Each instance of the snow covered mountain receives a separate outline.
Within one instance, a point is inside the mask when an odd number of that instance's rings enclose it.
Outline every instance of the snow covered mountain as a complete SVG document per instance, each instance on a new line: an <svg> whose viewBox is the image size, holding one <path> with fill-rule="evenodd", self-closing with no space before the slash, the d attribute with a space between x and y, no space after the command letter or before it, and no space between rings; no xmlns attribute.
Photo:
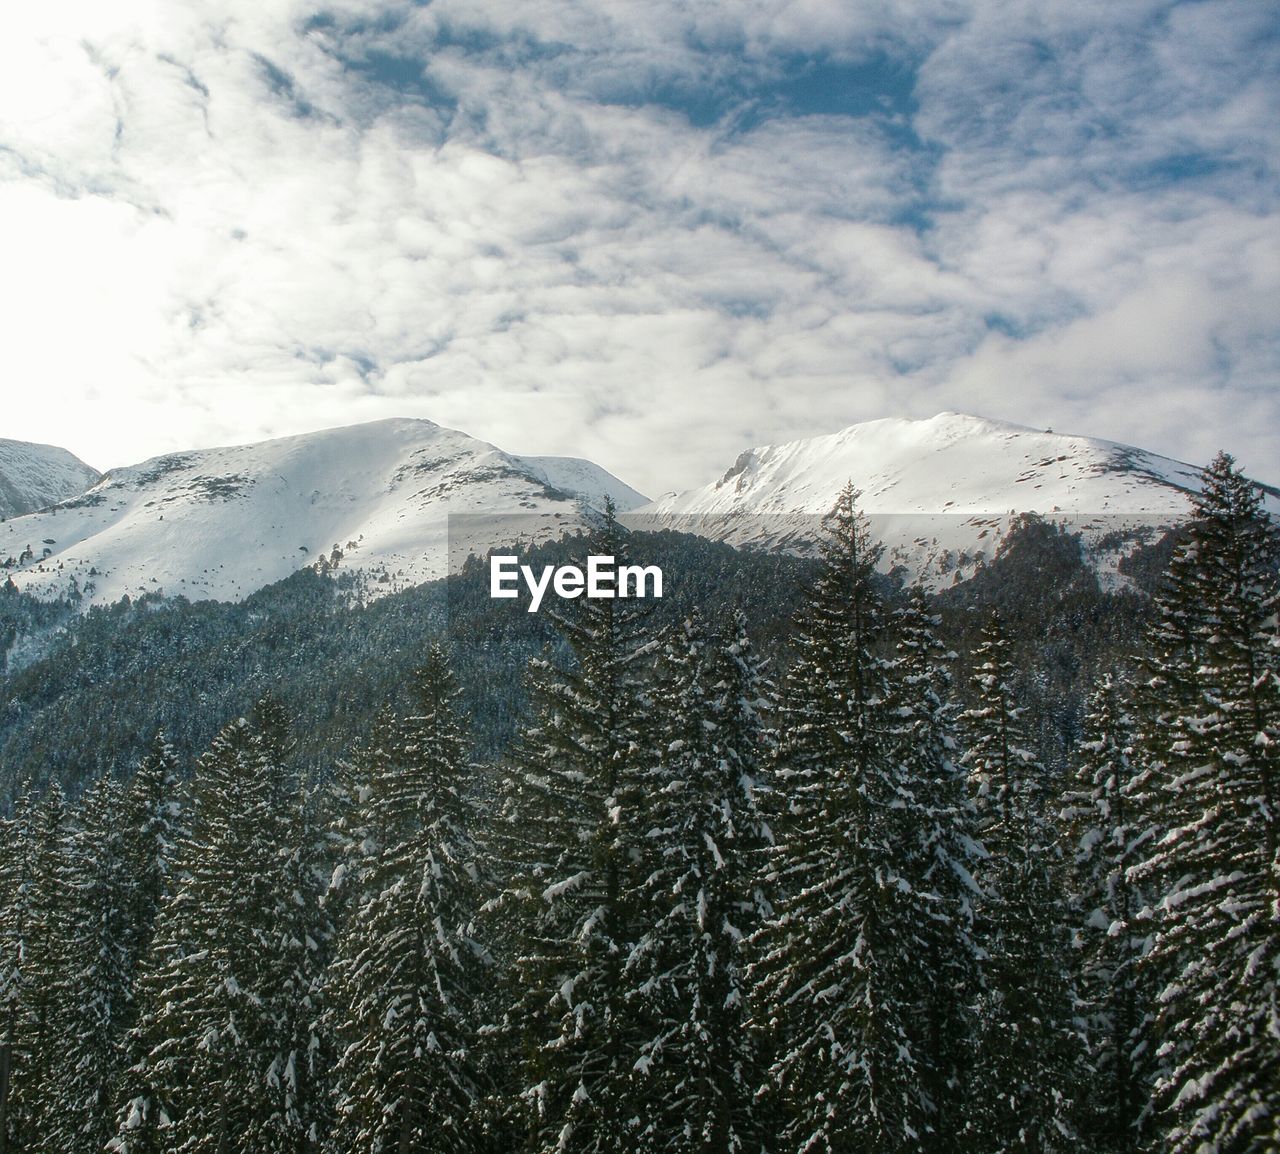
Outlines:
<svg viewBox="0 0 1280 1154"><path fill-rule="evenodd" d="M99 479L100 474L68 451L51 445L36 444L0 438L0 518L7 518L29 513L82 493Z"/></svg>
<svg viewBox="0 0 1280 1154"><path fill-rule="evenodd" d="M745 546L805 549L819 534L818 520L849 480L861 490L860 505L886 546L885 567L901 565L934 587L962 579L987 562L1019 513L1034 512L1081 532L1101 575L1114 577L1116 562L1139 541L1152 538L1189 513L1188 495L1199 487L1197 468L1137 448L1083 436L1067 435L946 411L926 420L884 419L857 424L830 435L747 450L719 479L699 489L666 495L634 512L634 523L664 524ZM1271 510L1280 513L1280 491L1268 489Z"/></svg>
<svg viewBox="0 0 1280 1154"><path fill-rule="evenodd" d="M19 587L43 596L78 588L88 603L105 603L152 589L196 598L238 599L307 565L365 570L379 590L390 591L444 574L448 548L464 557L517 537L541 539L582 523L611 496L620 511L637 507L646 499L593 463L571 458L513 456L470 436L423 420L394 419L240 446L170 454L105 474L85 493L58 506L0 523L0 565ZM468 521L448 541L447 514L486 514Z"/></svg>
<svg viewBox="0 0 1280 1154"><path fill-rule="evenodd" d="M935 588L964 578L989 561L1019 514L1033 511L1081 532L1100 575L1116 582L1119 558L1184 517L1199 479L1196 468L1132 447L1087 437L1063 435L952 412L926 420L885 419L858 424L831 435L748 450L713 484L646 503L645 498L593 463L573 458L521 457L430 421L395 419L241 446L170 454L99 476L63 450L0 441L0 502L12 491L30 506L78 493L61 503L0 522L0 577L41 596L79 589L88 605L157 589L196 598L238 599L304 566L364 571L375 590L388 592L441 575L472 551L551 537L586 523L609 497L637 528L671 527L748 547L808 550L820 533L820 519L848 480L861 490L860 504L886 546L885 568L900 565ZM1269 506L1280 514L1280 491L1268 489ZM452 520L453 540L448 540L448 514L483 514Z"/></svg>

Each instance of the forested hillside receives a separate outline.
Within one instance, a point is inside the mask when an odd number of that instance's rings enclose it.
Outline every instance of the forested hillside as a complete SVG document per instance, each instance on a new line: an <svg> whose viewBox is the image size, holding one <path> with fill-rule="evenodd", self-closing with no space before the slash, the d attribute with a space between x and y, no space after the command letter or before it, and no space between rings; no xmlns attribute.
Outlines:
<svg viewBox="0 0 1280 1154"><path fill-rule="evenodd" d="M879 548L848 489L828 515L818 562L748 554L671 533L629 536L610 519L593 535L539 548L539 563L596 553L640 556L687 575L662 602L576 600L539 615L489 601L487 568L367 604L356 588L302 573L237 605L145 601L67 618L12 591L0 597L10 649L2 750L10 806L0 848L0 1151L393 1151L1273 1151L1280 1142L1278 752L1280 730L1280 593L1276 534L1255 490L1222 455L1207 470L1187 533L1134 562L1139 590L1103 592L1071 535L1029 519L984 574L931 600L878 574Z"/></svg>
<svg viewBox="0 0 1280 1154"><path fill-rule="evenodd" d="M54 777L72 794L105 771L124 772L145 753L151 734L162 728L187 765L206 747L225 720L244 714L268 691L283 703L299 730L290 761L320 776L369 729L380 704L401 700L410 673L432 640L448 640L478 755L490 759L510 743L523 704L525 663L544 646L564 647L547 615L489 599L489 571L477 561L460 575L383 597L371 598L362 573L324 577L307 568L237 604L152 595L78 613L75 602L45 602L0 586L0 790L7 799L23 780L37 786ZM1030 516L1014 530L991 567L929 601L964 672L985 612L993 607L1026 627L1014 630L1020 685L1048 760L1059 761L1077 737L1091 673L1136 652L1149 599L1134 590L1103 592L1074 535ZM758 649L780 670L790 659L790 623L815 563L795 557L736 550L698 537L668 531L630 534L631 548L668 573L668 596L651 604L654 629L674 624L695 606L712 615L737 606L745 615ZM582 545L569 539L522 550L533 566L564 563ZM896 582L878 577L887 596L901 597ZM1153 588L1159 571L1141 574L1140 587Z"/></svg>

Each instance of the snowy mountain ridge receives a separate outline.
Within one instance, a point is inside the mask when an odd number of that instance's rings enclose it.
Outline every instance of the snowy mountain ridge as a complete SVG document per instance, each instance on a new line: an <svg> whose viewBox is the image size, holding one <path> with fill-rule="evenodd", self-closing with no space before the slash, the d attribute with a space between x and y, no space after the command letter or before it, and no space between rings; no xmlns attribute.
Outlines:
<svg viewBox="0 0 1280 1154"><path fill-rule="evenodd" d="M17 586L43 596L78 589L88 603L104 603L156 589L189 597L236 600L305 566L358 568L373 576L376 590L386 591L438 577L447 571L448 513L518 515L517 531L526 537L554 536L589 519L609 495L622 511L642 504L645 498L591 462L572 458L515 456L463 433L422 420L392 419L245 445L170 454L109 472L78 497L0 525L0 560ZM502 544L503 525L477 526L496 538L452 543L454 549Z"/></svg>
<svg viewBox="0 0 1280 1154"><path fill-rule="evenodd" d="M86 606L157 590L189 597L236 600L305 566L363 572L377 594L438 577L467 553L558 536L592 521L608 497L636 528L674 528L750 548L813 549L823 515L849 480L862 491L859 502L886 547L884 561L935 588L969 577L991 559L1018 516L1031 511L1081 532L1091 561L1105 580L1120 584L1119 560L1186 516L1199 481L1197 468L1131 446L948 412L926 420L884 419L856 424L833 434L747 450L715 482L651 502L592 462L573 458L520 456L427 420L393 419L239 446L168 454L99 476L65 451L27 445L26 471L71 486L80 470L79 496L0 523L0 572L39 597L79 591ZM1280 514L1280 491L1266 487L1268 506ZM449 514L482 514L454 521L454 541L447 540Z"/></svg>
<svg viewBox="0 0 1280 1154"><path fill-rule="evenodd" d="M1187 516L1199 482L1198 468L1138 448L1090 437L1061 434L954 412L944 412L925 420L888 418L856 424L833 434L746 450L722 476L702 488L665 495L635 511L632 518L698 533L745 547L806 549L818 535L818 520L849 480L860 490L859 504L886 547L886 565L900 565L933 587L963 579L991 559L1016 517L1030 512L1080 531L1101 574L1113 580L1119 557ZM1280 490L1265 488L1270 509L1280 512Z"/></svg>
<svg viewBox="0 0 1280 1154"><path fill-rule="evenodd" d="M54 446L0 438L0 518L8 518L33 512L79 494L99 479L99 473L65 449Z"/></svg>

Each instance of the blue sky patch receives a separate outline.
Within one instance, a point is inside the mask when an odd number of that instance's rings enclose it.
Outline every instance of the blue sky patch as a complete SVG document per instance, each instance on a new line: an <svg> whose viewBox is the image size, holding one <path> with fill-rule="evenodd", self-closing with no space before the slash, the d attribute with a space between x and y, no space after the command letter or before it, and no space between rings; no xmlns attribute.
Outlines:
<svg viewBox="0 0 1280 1154"><path fill-rule="evenodd" d="M344 58L343 63L348 70L361 74L367 79L401 96L430 107L448 111L456 110L458 100L435 83L429 74L425 62L414 57L402 56L372 49L359 58Z"/></svg>
<svg viewBox="0 0 1280 1154"><path fill-rule="evenodd" d="M900 137L899 143L914 147L919 143L909 125L915 109L914 90L916 75L915 66L881 53L860 61L843 61L825 56L790 55L770 61L767 66L754 66L744 61L725 76L705 79L689 75L664 78L640 90L619 90L601 94L602 102L634 107L654 105L680 113L695 127L706 128L719 125L736 132L748 131L771 119L807 116L870 118Z"/></svg>

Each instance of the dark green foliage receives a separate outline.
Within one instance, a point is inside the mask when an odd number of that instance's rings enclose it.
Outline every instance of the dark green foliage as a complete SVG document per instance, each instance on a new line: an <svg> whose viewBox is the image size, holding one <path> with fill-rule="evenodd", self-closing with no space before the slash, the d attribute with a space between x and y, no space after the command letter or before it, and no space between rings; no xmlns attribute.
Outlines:
<svg viewBox="0 0 1280 1154"><path fill-rule="evenodd" d="M0 963L3 967L4 1050L0 1050L0 1113L7 1122L2 1148L97 1153L114 1133L115 1107L127 1094L130 1032L137 972L155 905L143 897L146 863L138 860L142 785L155 780L145 766L129 794L111 777L101 779L86 794L74 816L56 786L38 803L28 796L20 799L0 852Z"/></svg>
<svg viewBox="0 0 1280 1154"><path fill-rule="evenodd" d="M7 576L0 586L0 675L15 671L34 658L42 648L46 638L55 630L73 620L78 610L77 603L71 600L43 601L20 591Z"/></svg>
<svg viewBox="0 0 1280 1154"><path fill-rule="evenodd" d="M877 654L886 625L885 608L873 577L879 553L849 487L824 521L823 569L798 622L798 660L786 676L780 710L776 781L780 804L770 878L777 891L776 914L760 935L759 1010L778 1050L770 1078L774 1107L783 1115L781 1148L808 1151L877 1150L887 1153L922 1149L930 1112L920 1051L912 1044L927 978L912 962L930 949L924 933L935 903L928 892L913 884L927 872L919 836L930 820L906 764L898 758L886 701L889 691L887 662Z"/></svg>
<svg viewBox="0 0 1280 1154"><path fill-rule="evenodd" d="M1132 552L1120 559L1117 566L1118 571L1133 583L1136 589L1149 597L1155 596L1161 588L1170 562L1177 548L1185 539L1185 529L1174 528L1149 541L1134 548Z"/></svg>
<svg viewBox="0 0 1280 1154"><path fill-rule="evenodd" d="M306 907L307 894L298 892L288 849L291 841L286 802L294 795L283 767L283 719L276 705L266 702L252 721L243 718L225 727L198 765L190 832L177 848L172 896L162 904L152 946L153 960L141 988L143 1011L138 1029L145 1049L137 1076L145 1088L125 1105L115 1148L123 1154L152 1149L162 1138L163 1148L261 1154L303 1148L309 1111L298 1097L305 1094L306 1043L290 1025L306 989L299 986L300 955L309 947L298 936L298 906Z"/></svg>
<svg viewBox="0 0 1280 1154"><path fill-rule="evenodd" d="M763 1073L759 1036L749 1026L745 942L772 911L759 878L772 837L760 805L771 741L765 726L771 691L738 613L723 634L710 632L695 614L669 637L652 697L662 733L653 764L643 772L648 816L642 849L641 907L645 922L627 965L625 980L650 1032L638 1056L641 1135L636 1147L654 1151L742 1152L759 1149L762 1128L754 1098Z"/></svg>
<svg viewBox="0 0 1280 1154"><path fill-rule="evenodd" d="M482 562L451 581L363 604L357 588L303 573L233 607L142 598L68 623L15 592L0 593L0 638L9 649L0 725L0 776L13 802L0 827L0 1153L273 1154L331 1151L929 1151L1161 1150L1256 1154L1276 1148L1277 851L1275 822L1280 696L1276 540L1254 492L1224 457L1206 473L1204 494L1156 601L1100 589L1071 534L1030 517L977 578L926 602L874 573L877 551L847 492L832 514L822 563L746 555L673 533L627 536L610 516L595 537L547 544L523 555L535 566L642 548L669 573L668 598L640 614L636 602L575 601L560 615L491 603ZM1127 653L1144 661L1135 706L1118 679L1085 692ZM755 645L783 671L776 708ZM705 625L717 606L740 599L743 613L717 629ZM449 621L455 669L430 646ZM277 697L214 734L270 686ZM141 760L127 788L101 772ZM535 654L527 684L512 674ZM158 721L174 731L145 744Z"/></svg>
<svg viewBox="0 0 1280 1154"><path fill-rule="evenodd" d="M179 795L181 769L177 755L164 733L156 733L149 752L138 764L120 807L124 853L130 882L129 907L125 927L125 944L130 972L136 975L149 953L157 915L162 904L173 892L172 862L179 842L185 832Z"/></svg>
<svg viewBox="0 0 1280 1154"><path fill-rule="evenodd" d="M103 777L86 793L79 811L80 825L71 836L69 869L71 917L61 978L54 992L58 1005L52 1050L58 1060L43 1088L50 1107L42 1125L44 1148L97 1154L114 1134L114 1108L119 1099L127 1059L126 1040L133 989L133 960L130 949L133 884L127 852L124 790L113 778Z"/></svg>
<svg viewBox="0 0 1280 1154"><path fill-rule="evenodd" d="M1052 783L1023 738L1020 707L1013 695L1009 645L999 618L992 616L977 653L976 704L960 717L966 748L963 761L974 790L978 812L978 831L987 855L977 877L984 896L978 911L977 937L986 956L983 994L979 1003L978 1058L971 1073L969 1123L976 1148L995 1154L1075 1150L1072 1117L1081 1075L1080 1042L1075 1021L1066 908L1062 888L1062 854L1050 815L1055 808Z"/></svg>
<svg viewBox="0 0 1280 1154"><path fill-rule="evenodd" d="M414 678L412 713L407 717L385 714L358 758L358 778L366 783L355 800L354 826L364 833L345 862L341 890L345 912L327 982L336 1058L331 1077L335 1090L334 1121L328 1147L335 1151L464 1151L478 1148L474 1107L481 1095L475 1046L475 1005L489 978L490 962L472 930L480 893L479 865L471 829L476 823L460 793L467 773L466 740L456 709L456 690L443 651L434 646Z"/></svg>
<svg viewBox="0 0 1280 1154"><path fill-rule="evenodd" d="M319 1136L328 1130L330 1116L328 1068L333 1056L330 1038L324 1034L324 977L333 938L333 922L322 904L326 885L324 831L317 819L314 792L302 778L282 803L284 831L277 858L282 869L282 904L273 929L278 988L273 1007L274 1058L267 1071L268 1086L275 1092L280 1149L312 1152L318 1148Z"/></svg>
<svg viewBox="0 0 1280 1154"><path fill-rule="evenodd" d="M1133 872L1151 851L1156 836L1142 804L1151 790L1151 775L1137 755L1133 721L1119 684L1106 675L1095 692L1086 721L1073 788L1066 795L1063 816L1070 867L1074 911L1077 988L1086 1025L1085 1035L1092 1088L1080 1110L1081 1135L1098 1151L1130 1152L1140 1149L1150 1096L1149 1016L1155 1008L1144 960L1149 944L1149 926L1138 918L1150 899Z"/></svg>
<svg viewBox="0 0 1280 1154"><path fill-rule="evenodd" d="M146 597L88 611L63 635L51 630L68 616L63 610L40 626L22 625L24 661L0 678L0 797L12 797L20 780L60 780L70 792L111 770L134 764L147 753L150 735L163 728L177 755L188 764L210 744L224 718L247 714L263 693L272 692L299 723L290 763L320 776L331 773L334 756L365 736L383 705L407 708L406 685L432 641L449 636L475 751L490 758L509 745L527 701L518 671L548 644L567 656L547 611L530 615L522 604L491 601L487 566L476 562L462 574L364 604L345 577L326 579L308 568L235 604ZM728 546L670 532L637 535L645 563L659 563L669 575L669 594L654 604L654 624L676 623L695 605L708 614L740 602L759 644L768 652L782 644L785 623L810 563L793 558L739 553ZM539 545L522 553L531 565L562 564L583 552L581 538ZM40 604L15 593L27 616ZM7 600L0 594L0 624Z"/></svg>
<svg viewBox="0 0 1280 1154"><path fill-rule="evenodd" d="M641 771L653 761L641 683L649 648L634 601L581 599L553 619L573 654L570 664L537 659L529 671L534 718L519 740L496 836L511 879L495 913L510 968L511 998L500 1032L510 1050L520 1055L514 1083L528 1150L598 1152L635 1150L641 1125L635 1101L644 1086L634 1067L647 1034L624 982L625 965L638 936L638 881L643 837ZM591 553L625 557L622 531L610 517L586 548Z"/></svg>
<svg viewBox="0 0 1280 1154"><path fill-rule="evenodd" d="M67 994L73 988L75 915L72 815L62 791L53 786L34 807L31 826L29 893L23 938L18 1045L22 1063L14 1078L19 1119L19 1147L35 1144L57 1124L58 1102L46 1091L73 1058L80 1040L70 1030L73 1008Z"/></svg>
<svg viewBox="0 0 1280 1154"><path fill-rule="evenodd" d="M956 760L959 755L948 665L953 657L934 636L939 619L929 614L923 595L916 589L894 616L895 651L888 667L888 693L885 705L890 753L916 807L908 819L902 876L922 900L916 934L920 952L913 958L918 971L912 986L916 1004L910 1020L911 1049L916 1054L927 1129L922 1134L922 1148L932 1151L951 1151L968 1115L967 1075L973 1063L978 1024L975 1013L982 996L980 950L974 936L974 914L981 895L973 876L983 853L977 834L977 813Z"/></svg>
<svg viewBox="0 0 1280 1154"><path fill-rule="evenodd" d="M1158 1045L1157 1104L1162 1108L1169 1150L1179 1153L1208 1149L1255 1154L1280 1146L1280 1036L1276 1028L1280 991L1280 816L1280 587L1277 583L1277 538L1257 492L1225 454L1219 454L1206 471L1186 541L1175 554L1157 609L1143 703L1146 751L1162 781L1150 797L1147 819L1162 831L1142 866L1141 877L1159 895L1150 914L1154 935L1148 966L1159 991L1155 1039Z"/></svg>
<svg viewBox="0 0 1280 1154"><path fill-rule="evenodd" d="M937 595L935 610L941 617L939 633L949 648L958 652L957 672L959 697L965 705L974 703L972 657L981 646L982 632L993 611L1016 626L1007 636L1013 668L1012 688L1020 703L1024 736L1044 764L1058 774L1067 772L1080 730L1086 699L1097 676L1140 648L1149 600L1135 589L1121 589L1104 593L1082 552L1079 536L1034 515L1025 515L1004 540L993 562L967 581Z"/></svg>
<svg viewBox="0 0 1280 1154"><path fill-rule="evenodd" d="M0 1010L3 1014L0 1031L0 1151L18 1150L31 1131L29 1098L33 1096L34 1058L28 1043L33 988L39 977L39 950L33 958L28 945L37 932L36 851L35 801L28 793L15 800L13 820L6 820L0 830Z"/></svg>

